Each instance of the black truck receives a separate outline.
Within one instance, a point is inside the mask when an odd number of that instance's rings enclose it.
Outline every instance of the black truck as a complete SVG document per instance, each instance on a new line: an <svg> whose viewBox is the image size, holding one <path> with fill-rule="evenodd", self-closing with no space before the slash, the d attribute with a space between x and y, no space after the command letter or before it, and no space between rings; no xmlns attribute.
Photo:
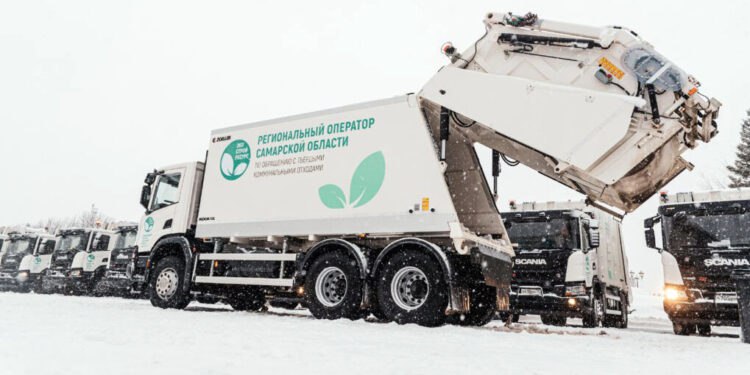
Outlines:
<svg viewBox="0 0 750 375"><path fill-rule="evenodd" d="M662 194L658 214L644 221L646 243L661 253L664 276L664 308L673 324L675 334L682 335L698 334L710 335L712 325L739 326L739 318L736 289L731 277L732 272L739 268L750 268L750 189L687 193L680 193L672 195ZM657 233L655 229L660 230L661 247L657 245Z"/></svg>

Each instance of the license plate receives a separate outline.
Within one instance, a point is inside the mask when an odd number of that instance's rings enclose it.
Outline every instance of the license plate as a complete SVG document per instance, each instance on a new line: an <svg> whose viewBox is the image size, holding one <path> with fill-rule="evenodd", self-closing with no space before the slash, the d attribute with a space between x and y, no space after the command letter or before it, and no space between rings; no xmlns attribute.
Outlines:
<svg viewBox="0 0 750 375"><path fill-rule="evenodd" d="M539 288L520 288L519 293L519 295L524 296L542 296L542 290Z"/></svg>
<svg viewBox="0 0 750 375"><path fill-rule="evenodd" d="M737 304L738 302L737 294L735 293L725 293L723 294L716 294L715 297L715 302L718 304Z"/></svg>

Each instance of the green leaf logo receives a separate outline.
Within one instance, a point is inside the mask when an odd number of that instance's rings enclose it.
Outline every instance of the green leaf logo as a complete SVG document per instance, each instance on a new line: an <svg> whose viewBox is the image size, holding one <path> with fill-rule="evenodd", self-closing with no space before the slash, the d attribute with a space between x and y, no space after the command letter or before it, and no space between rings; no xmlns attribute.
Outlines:
<svg viewBox="0 0 750 375"><path fill-rule="evenodd" d="M154 224L154 220L152 217L148 217L145 219L144 226L144 231L146 232L150 232L153 228Z"/></svg>
<svg viewBox="0 0 750 375"><path fill-rule="evenodd" d="M376 195L382 186L385 176L385 159L383 153L378 151L365 158L357 167L351 179L348 205L356 208L364 205L371 201ZM327 207L333 209L341 209L347 207L347 200L343 191L339 186L332 184L328 184L319 188L319 195L322 203Z"/></svg>
<svg viewBox="0 0 750 375"><path fill-rule="evenodd" d="M250 146L243 140L235 140L226 147L221 157L220 164L220 172L224 178L230 181L234 181L243 175L249 166L251 153L250 152Z"/></svg>

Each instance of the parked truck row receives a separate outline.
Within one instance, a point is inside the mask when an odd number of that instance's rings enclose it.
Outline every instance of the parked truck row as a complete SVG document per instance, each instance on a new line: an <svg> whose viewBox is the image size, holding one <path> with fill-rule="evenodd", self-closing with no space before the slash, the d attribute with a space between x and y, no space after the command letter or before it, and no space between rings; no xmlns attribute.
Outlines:
<svg viewBox="0 0 750 375"><path fill-rule="evenodd" d="M383 320L432 326L448 323L481 326L499 314L510 319L520 314L540 314L549 324L564 324L567 317L581 317L587 326L626 326L630 297L619 217L637 208L683 170L693 168L680 155L716 135L716 119L721 103L700 93L698 81L659 53L636 33L621 27L593 27L539 19L535 14L488 13L484 18L485 34L462 53L448 43L442 50L451 62L439 70L418 93L212 131L205 159L161 167L146 175L139 200L145 211L135 235L84 229L61 231L40 288L89 292L108 285L147 295L154 307L184 309L191 301L224 302L239 310L261 311L267 303L283 306L305 305L319 319L356 319L372 314ZM501 215L496 204L501 159L510 165L521 163L587 197L585 204L533 205ZM491 188L475 149L477 143L492 149Z"/></svg>

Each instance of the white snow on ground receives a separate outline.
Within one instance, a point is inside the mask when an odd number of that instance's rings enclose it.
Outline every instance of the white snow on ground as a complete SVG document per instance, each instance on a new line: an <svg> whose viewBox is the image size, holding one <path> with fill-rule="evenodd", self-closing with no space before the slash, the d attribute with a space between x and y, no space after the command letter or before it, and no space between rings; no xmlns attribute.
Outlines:
<svg viewBox="0 0 750 375"><path fill-rule="evenodd" d="M555 328L541 325L536 317L529 317L507 329L499 321L482 328L445 327L431 328L360 321L321 321L313 319L303 310L292 311L274 310L264 313L235 312L223 305L191 305L187 311L163 310L152 307L148 301L47 295L0 293L0 374L173 374L371 374L621 374L678 374L685 373L732 374L750 372L750 345L740 343L737 328L722 328L719 334L712 337L679 337L672 334L669 322L656 314L660 300L641 299L650 306L637 305L628 330L571 327Z"/></svg>

